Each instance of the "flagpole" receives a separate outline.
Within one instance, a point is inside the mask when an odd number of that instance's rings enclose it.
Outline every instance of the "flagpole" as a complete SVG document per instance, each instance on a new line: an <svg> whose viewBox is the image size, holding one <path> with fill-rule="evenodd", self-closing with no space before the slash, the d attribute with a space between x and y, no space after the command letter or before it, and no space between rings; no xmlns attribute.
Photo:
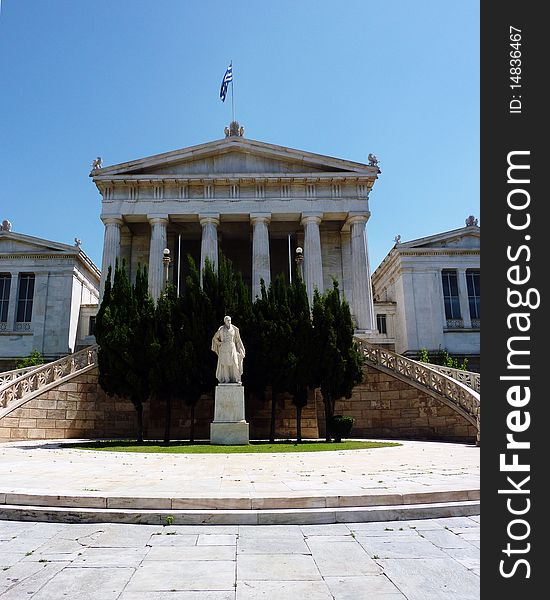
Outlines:
<svg viewBox="0 0 550 600"><path fill-rule="evenodd" d="M232 70L231 90L232 102L232 120L234 123L235 119L234 102L234 75ZM232 65L232 60L231 62L231 67Z"/></svg>

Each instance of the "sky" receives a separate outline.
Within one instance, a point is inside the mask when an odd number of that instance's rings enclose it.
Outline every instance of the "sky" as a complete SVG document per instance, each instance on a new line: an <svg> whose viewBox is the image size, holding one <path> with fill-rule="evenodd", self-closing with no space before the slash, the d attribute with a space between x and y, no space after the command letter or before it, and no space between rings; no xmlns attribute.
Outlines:
<svg viewBox="0 0 550 600"><path fill-rule="evenodd" d="M468 214L479 215L479 0L444 2L440 0L339 0L269 0L200 0L2 0L0 16L0 221L9 218L16 232L70 244L78 237L86 254L100 266L104 227L100 220L101 197L88 175L94 158L101 155L105 166L223 138L223 130L231 119L231 103L219 101L220 83L229 62L233 61L236 119L246 128L244 137L364 163L371 152L378 157L382 172L370 196L369 249L373 271L391 248L398 233L404 241L462 227Z"/></svg>

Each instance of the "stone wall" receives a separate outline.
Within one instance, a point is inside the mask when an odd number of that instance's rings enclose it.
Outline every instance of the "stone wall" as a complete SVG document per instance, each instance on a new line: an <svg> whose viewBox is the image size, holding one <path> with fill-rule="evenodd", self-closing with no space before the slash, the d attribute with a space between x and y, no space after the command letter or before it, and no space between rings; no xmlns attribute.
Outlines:
<svg viewBox="0 0 550 600"><path fill-rule="evenodd" d="M336 414L345 414L356 419L351 435L359 437L372 437L422 439L476 442L477 429L457 412L439 400L392 376L367 365L364 369L365 375L364 382L355 387L351 399L338 401L336 405ZM324 437L324 416L322 400L317 402L320 435Z"/></svg>
<svg viewBox="0 0 550 600"><path fill-rule="evenodd" d="M136 426L135 411L131 402L107 397L97 382L98 372L94 369L30 401L0 420L0 441L29 439L122 438L135 436ZM336 412L354 417L356 422L351 434L355 437L377 437L450 440L476 442L476 429L469 422L442 402L387 374L366 365L364 382L355 388L351 399L337 401ZM271 407L271 397L268 393L265 400L249 399L246 404L246 416L250 424L251 439L267 439L269 435ZM302 435L305 440L324 436L324 409L321 394L317 391L310 395L309 401L302 414ZM289 396L282 396L277 399L276 437L286 439L295 438L296 412ZM144 436L150 439L163 439L165 403L154 398L144 409ZM196 409L195 439L208 439L214 408L212 398L208 395L202 398ZM190 428L190 408L175 402L172 413L172 439L188 439Z"/></svg>

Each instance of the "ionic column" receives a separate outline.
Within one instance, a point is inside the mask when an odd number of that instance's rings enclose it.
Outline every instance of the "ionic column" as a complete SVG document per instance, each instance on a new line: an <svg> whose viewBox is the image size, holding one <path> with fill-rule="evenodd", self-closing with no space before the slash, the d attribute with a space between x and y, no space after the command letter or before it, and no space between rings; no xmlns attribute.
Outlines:
<svg viewBox="0 0 550 600"><path fill-rule="evenodd" d="M253 226L253 245L252 268L252 298L254 299L261 294L261 279L263 279L267 288L271 281L269 236L268 225L271 218L271 214L251 214L250 219Z"/></svg>
<svg viewBox="0 0 550 600"><path fill-rule="evenodd" d="M149 253L148 276L149 289L152 297L156 300L159 298L164 286L163 250L167 247L167 233L168 215L148 215L148 219L151 226L150 251Z"/></svg>
<svg viewBox="0 0 550 600"><path fill-rule="evenodd" d="M202 283L202 276L206 263L206 259L208 258L215 271L217 269L218 261L218 233L217 229L219 225L219 215L199 215L199 221L202 227L201 250L200 277Z"/></svg>
<svg viewBox="0 0 550 600"><path fill-rule="evenodd" d="M466 276L466 269L457 269L457 276L460 308L463 322L463 327L467 329L471 328L471 318L470 314L468 292Z"/></svg>
<svg viewBox="0 0 550 600"><path fill-rule="evenodd" d="M100 303L102 301L109 266L112 266L112 271L111 282L114 272L116 263L120 258L120 251L121 229L123 222L122 216L111 217L105 216L101 218L105 226L101 274L100 287Z"/></svg>
<svg viewBox="0 0 550 600"><path fill-rule="evenodd" d="M367 246L367 236L366 225L369 215L353 215L348 218L351 230L351 260L353 313L355 316L357 329L371 331L375 329L370 267Z"/></svg>
<svg viewBox="0 0 550 600"><path fill-rule="evenodd" d="M316 289L323 294L323 278L322 265L321 246L319 225L322 219L320 214L314 214L310 215L304 214L301 221L304 228L304 260L303 264L304 268L304 278L309 301L311 306L313 302L314 290Z"/></svg>

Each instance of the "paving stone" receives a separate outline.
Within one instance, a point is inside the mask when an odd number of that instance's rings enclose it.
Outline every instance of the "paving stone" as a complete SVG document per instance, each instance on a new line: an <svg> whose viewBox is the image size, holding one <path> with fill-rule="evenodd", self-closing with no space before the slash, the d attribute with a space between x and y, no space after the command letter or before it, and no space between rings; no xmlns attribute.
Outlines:
<svg viewBox="0 0 550 600"><path fill-rule="evenodd" d="M433 545L432 543L417 536L416 538L374 537L367 538L358 535L357 540L371 557L388 558L409 558L412 556L420 558L444 558L445 556L442 550Z"/></svg>
<svg viewBox="0 0 550 600"><path fill-rule="evenodd" d="M261 537L273 539L279 538L284 539L294 538L303 539L303 535L300 528L293 525L243 525L239 527L239 538L246 537Z"/></svg>
<svg viewBox="0 0 550 600"><path fill-rule="evenodd" d="M337 536L339 535L329 536L306 536L306 540L310 539L314 540L319 538L325 543L329 543L331 544L341 542L347 542L354 541L355 537L350 531L347 535L343 535Z"/></svg>
<svg viewBox="0 0 550 600"><path fill-rule="evenodd" d="M20 600L23 598L29 598L40 589L70 563L51 562L51 563L20 564L17 568L14 567L0 574L0 584L4 589L2 596L2 600Z"/></svg>
<svg viewBox="0 0 550 600"><path fill-rule="evenodd" d="M383 568L386 575L405 596L409 600L479 600L479 579L475 574L456 562L445 559L404 558L400 559L388 559L379 561Z"/></svg>
<svg viewBox="0 0 550 600"><path fill-rule="evenodd" d="M134 569L105 567L101 568L78 568L66 567L51 579L33 596L33 600L59 600L63 598L69 598L73 600L98 600L98 593L100 592L102 600L116 600L134 573Z"/></svg>
<svg viewBox="0 0 550 600"><path fill-rule="evenodd" d="M145 592L124 592L118 600L235 600L235 589L228 591L199 591L153 592L149 591Z"/></svg>
<svg viewBox="0 0 550 600"><path fill-rule="evenodd" d="M374 536L380 536L385 537L391 534L393 536L402 536L415 537L415 529L406 526L403 521L395 522L387 522L383 521L381 522L349 523L348 526L350 531L357 536L361 535ZM438 529L443 527L438 525Z"/></svg>
<svg viewBox="0 0 550 600"><path fill-rule="evenodd" d="M127 567L136 568L143 560L150 550L149 548L99 548L91 547L82 549L80 555L75 558L72 564L79 567Z"/></svg>
<svg viewBox="0 0 550 600"><path fill-rule="evenodd" d="M344 542L339 542L336 551L333 543L323 541L322 538L308 538L307 544L311 551L314 560L319 570L323 577L357 576L371 574L377 574L382 571L380 568L361 546L356 541Z"/></svg>
<svg viewBox="0 0 550 600"><path fill-rule="evenodd" d="M162 546L176 546L178 547L195 546L198 539L198 535L186 535L173 534L168 532L165 534L161 533L160 535L153 534L147 543L149 545L153 547Z"/></svg>
<svg viewBox="0 0 550 600"><path fill-rule="evenodd" d="M223 560L236 560L236 547L227 545L223 546L202 545L200 546L156 546L151 548L147 554L145 560L148 561L176 561L199 560L208 560L212 561Z"/></svg>
<svg viewBox="0 0 550 600"><path fill-rule="evenodd" d="M148 543L153 533L147 526L136 525L108 524L104 524L103 533L95 538L90 544L91 547L113 548L134 547L144 546Z"/></svg>
<svg viewBox="0 0 550 600"><path fill-rule="evenodd" d="M398 589L384 574L376 575L348 577L325 577L325 580L333 596L334 600L406 600L405 596L401 593Z"/></svg>
<svg viewBox="0 0 550 600"><path fill-rule="evenodd" d="M295 598L304 598L308 600L332 600L333 598L326 584L321 581L239 581L237 584L236 600L287 600Z"/></svg>
<svg viewBox="0 0 550 600"><path fill-rule="evenodd" d="M232 546L236 545L237 535L233 534L200 534L197 541L197 545L209 545L218 546L225 545Z"/></svg>
<svg viewBox="0 0 550 600"><path fill-rule="evenodd" d="M237 581L271 581L306 580L310 581L321 580L321 575L312 557L307 555L296 554L294 555L275 555L266 554L262 555L242 555L238 557L237 566Z"/></svg>
<svg viewBox="0 0 550 600"><path fill-rule="evenodd" d="M307 525L301 526L302 533L307 537L318 536L345 536L350 535L350 529L344 524L337 523L333 524Z"/></svg>
<svg viewBox="0 0 550 600"><path fill-rule="evenodd" d="M0 569L5 569L11 567L16 564L20 561L25 557L25 552L8 551L4 551L0 550Z"/></svg>
<svg viewBox="0 0 550 600"><path fill-rule="evenodd" d="M182 563L177 561L156 561L144 561L136 571L125 591L130 592L203 590L216 591L234 591L235 575L235 561L226 561L190 560L185 562L185 568L182 568Z"/></svg>
<svg viewBox="0 0 550 600"><path fill-rule="evenodd" d="M464 566L468 569L471 570L479 569L480 565L480 554L479 549L469 544L469 548L458 548L444 549L445 553Z"/></svg>
<svg viewBox="0 0 550 600"><path fill-rule="evenodd" d="M479 528L479 523L473 520L469 517L448 517L444 518L439 518L434 520L441 524L444 528L446 527L450 529L461 528Z"/></svg>
<svg viewBox="0 0 550 600"><path fill-rule="evenodd" d="M454 548L467 548L472 546L460 535L458 535L452 531L443 529L444 530L425 530L420 533L426 539L439 548L445 549Z"/></svg>
<svg viewBox="0 0 550 600"><path fill-rule="evenodd" d="M310 551L303 538L297 538L293 537L286 539L282 537L275 538L243 536L238 539L237 546L237 552L239 555L244 554L311 554Z"/></svg>

